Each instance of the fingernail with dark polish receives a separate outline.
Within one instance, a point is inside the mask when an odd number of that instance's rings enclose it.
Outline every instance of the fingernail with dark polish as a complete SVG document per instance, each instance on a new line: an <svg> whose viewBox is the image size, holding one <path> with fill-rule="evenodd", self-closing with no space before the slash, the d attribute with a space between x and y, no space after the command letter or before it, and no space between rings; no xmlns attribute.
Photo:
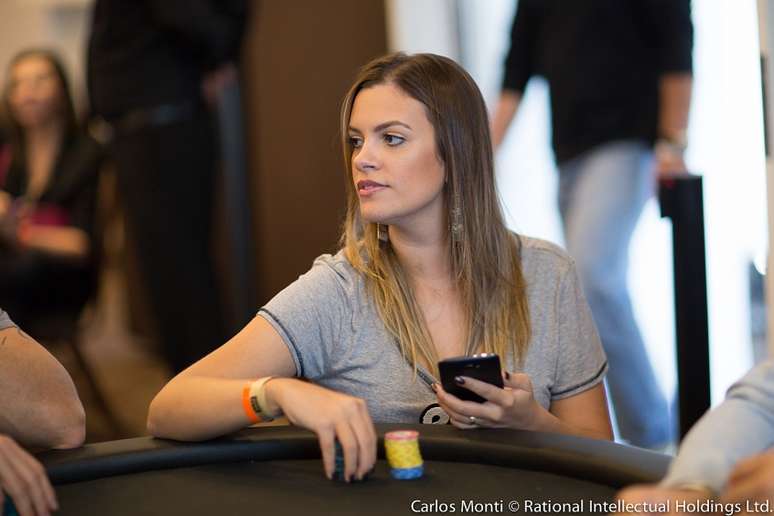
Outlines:
<svg viewBox="0 0 774 516"><path fill-rule="evenodd" d="M504 376L505 374L505 378L509 380L510 378L510 373L507 371L505 371Z"/></svg>
<svg viewBox="0 0 774 516"><path fill-rule="evenodd" d="M456 376L454 379L455 383L459 384L460 385L464 385L465 381L463 377L459 376Z"/></svg>

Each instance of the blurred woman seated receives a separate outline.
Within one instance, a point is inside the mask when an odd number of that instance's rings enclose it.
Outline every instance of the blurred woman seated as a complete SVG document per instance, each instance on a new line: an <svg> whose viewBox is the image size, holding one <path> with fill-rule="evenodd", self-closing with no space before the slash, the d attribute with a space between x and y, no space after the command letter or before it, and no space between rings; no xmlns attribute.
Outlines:
<svg viewBox="0 0 774 516"><path fill-rule="evenodd" d="M94 221L98 175L102 157L101 146L78 127L68 84L61 62L51 51L35 49L20 52L9 64L3 101L9 120L9 142L5 150L6 166L0 168L0 304L10 311L20 325L26 326L40 314L52 312L78 314L95 286L93 251Z"/></svg>

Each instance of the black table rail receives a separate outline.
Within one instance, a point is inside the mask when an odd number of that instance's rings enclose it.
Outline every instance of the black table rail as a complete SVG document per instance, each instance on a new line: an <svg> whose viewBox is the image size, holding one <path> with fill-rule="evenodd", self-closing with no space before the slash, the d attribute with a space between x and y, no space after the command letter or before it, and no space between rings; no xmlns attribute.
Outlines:
<svg viewBox="0 0 774 516"><path fill-rule="evenodd" d="M383 437L385 432L398 429L414 429L420 432L421 453L425 461L465 462L550 472L619 488L633 483L658 481L665 473L671 457L641 449L605 441L548 433L493 429L460 430L448 425L376 425L379 436L379 458L384 460ZM247 461L302 460L320 458L320 452L316 436L308 431L290 425L248 429L224 438L197 443L187 443L144 437L92 444L73 450L44 452L38 455L55 486L106 477L158 470Z"/></svg>

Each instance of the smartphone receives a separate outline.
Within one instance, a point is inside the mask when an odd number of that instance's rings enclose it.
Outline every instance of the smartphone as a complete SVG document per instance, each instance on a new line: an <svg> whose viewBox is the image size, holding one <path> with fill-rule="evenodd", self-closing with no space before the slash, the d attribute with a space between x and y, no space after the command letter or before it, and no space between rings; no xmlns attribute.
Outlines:
<svg viewBox="0 0 774 516"><path fill-rule="evenodd" d="M457 384L453 379L458 376L463 376L473 378L503 388L503 381L499 356L491 353L483 353L470 356L463 356L446 359L438 362L442 385L444 390L460 399L482 403L486 400L463 386Z"/></svg>

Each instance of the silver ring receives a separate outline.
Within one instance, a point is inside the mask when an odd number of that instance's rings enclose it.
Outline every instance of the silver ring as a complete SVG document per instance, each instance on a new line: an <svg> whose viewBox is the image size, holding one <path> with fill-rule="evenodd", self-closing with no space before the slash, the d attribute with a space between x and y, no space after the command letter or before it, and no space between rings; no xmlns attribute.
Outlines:
<svg viewBox="0 0 774 516"><path fill-rule="evenodd" d="M474 416L470 416L468 417L469 421L469 424L476 426L477 424L477 418Z"/></svg>

